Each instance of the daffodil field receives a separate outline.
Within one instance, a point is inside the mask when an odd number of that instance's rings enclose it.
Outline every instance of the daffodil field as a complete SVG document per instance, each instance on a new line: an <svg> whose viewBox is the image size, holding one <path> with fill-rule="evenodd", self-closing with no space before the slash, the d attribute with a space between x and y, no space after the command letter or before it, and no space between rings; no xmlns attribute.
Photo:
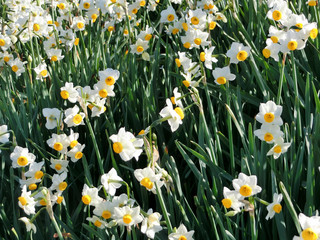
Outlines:
<svg viewBox="0 0 320 240"><path fill-rule="evenodd" d="M164 240L241 239L320 240L320 98L320 43L318 35L320 12L318 0L57 0L0 0L0 239L97 239L126 240L151 239Z"/></svg>

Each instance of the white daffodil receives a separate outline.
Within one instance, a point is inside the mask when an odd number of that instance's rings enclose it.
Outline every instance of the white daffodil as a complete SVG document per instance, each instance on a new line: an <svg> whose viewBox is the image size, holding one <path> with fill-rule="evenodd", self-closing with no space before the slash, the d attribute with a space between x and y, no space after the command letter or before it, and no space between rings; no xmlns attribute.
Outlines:
<svg viewBox="0 0 320 240"><path fill-rule="evenodd" d="M85 184L84 185L82 193L82 202L87 205L91 205L96 206L102 202L103 200L102 198L98 196L99 189L95 188L96 187L90 188Z"/></svg>
<svg viewBox="0 0 320 240"><path fill-rule="evenodd" d="M107 223L96 216L95 215L91 218L92 217L87 217L86 220L91 222L97 227L101 229L105 228L107 225Z"/></svg>
<svg viewBox="0 0 320 240"><path fill-rule="evenodd" d="M122 185L120 182L124 180L120 177L118 175L115 169L113 168L107 173L102 175L101 178L101 182L106 192L112 196L114 196L116 192L116 189L120 188Z"/></svg>
<svg viewBox="0 0 320 240"><path fill-rule="evenodd" d="M50 147L62 154L64 154L69 150L67 149L70 144L70 142L66 134L59 134L61 135L56 134L52 134L52 137L46 141L49 146Z"/></svg>
<svg viewBox="0 0 320 240"><path fill-rule="evenodd" d="M72 128L70 134L68 137L68 139L70 143L70 145L69 145L71 149L75 147L75 146L79 144L78 140L79 136L79 133L77 133L73 132Z"/></svg>
<svg viewBox="0 0 320 240"><path fill-rule="evenodd" d="M276 105L273 101L269 101L266 103L261 103L259 108L259 112L256 116L256 120L261 123L264 124L270 124L282 126L283 122L280 116L282 112L282 106L278 105Z"/></svg>
<svg viewBox="0 0 320 240"><path fill-rule="evenodd" d="M143 169L137 169L134 171L134 175L136 178L140 183L140 185L145 187L148 191L152 191L155 195L156 193L156 184L160 189L164 183L164 182L160 180L162 176L162 174L155 174L154 170L153 170L149 167L147 167Z"/></svg>
<svg viewBox="0 0 320 240"><path fill-rule="evenodd" d="M121 158L125 161L130 161L133 157L138 161L140 154L142 153L143 139L139 139L135 138L133 134L129 132L126 132L124 127L119 130L118 134L114 134L109 138L113 143L113 149L115 153L119 154Z"/></svg>
<svg viewBox="0 0 320 240"><path fill-rule="evenodd" d="M51 163L50 167L55 170L56 170L58 174L62 173L63 172L68 172L68 167L67 169L69 162L69 161L65 160L53 159L52 157L50 161Z"/></svg>
<svg viewBox="0 0 320 240"><path fill-rule="evenodd" d="M193 238L194 230L190 231L188 231L184 224L181 224L176 231L176 232L170 234L168 237L169 240L182 240L180 239L187 240L193 240Z"/></svg>
<svg viewBox="0 0 320 240"><path fill-rule="evenodd" d="M179 107L177 107L174 109L173 110L173 106L169 98L166 101L167 106L162 109L159 114L164 118L167 118L169 124L172 132L176 131L184 118L184 114L183 110Z"/></svg>
<svg viewBox="0 0 320 240"><path fill-rule="evenodd" d="M31 198L31 192L27 192L27 188L25 184L22 189L22 193L20 197L17 199L19 200L18 204L20 208L22 208L27 215L34 214L35 214L35 206L36 202L32 196Z"/></svg>
<svg viewBox="0 0 320 240"><path fill-rule="evenodd" d="M135 225L143 221L143 218L140 213L140 207L131 208L130 206L126 206L119 208L120 207L115 207L114 210L114 218L119 225L130 227L130 226Z"/></svg>
<svg viewBox="0 0 320 240"><path fill-rule="evenodd" d="M34 70L36 73L37 74L36 79L40 80L44 80L42 79L48 76L47 66L46 63L42 63L40 64L36 67L35 66Z"/></svg>
<svg viewBox="0 0 320 240"><path fill-rule="evenodd" d="M196 81L192 81L192 76L190 72L185 73L187 74L181 73L181 74L185 79L181 82L183 83L186 88L187 86L187 88L191 86L192 87L198 87L199 83Z"/></svg>
<svg viewBox="0 0 320 240"><path fill-rule="evenodd" d="M250 49L252 48L244 46L242 43L234 42L233 42L230 49L228 50L226 54L230 59L230 63L234 63L236 64L240 61L245 61L250 55Z"/></svg>
<svg viewBox="0 0 320 240"><path fill-rule="evenodd" d="M56 108L44 108L42 111L43 115L46 119L46 122L45 127L50 130L55 128L59 125L57 124L61 125L62 122L63 112Z"/></svg>
<svg viewBox="0 0 320 240"><path fill-rule="evenodd" d="M296 236L292 239L295 240L318 240L320 235L320 217L318 216L316 216L308 217L301 213L299 215L299 221L303 231L301 232L299 237Z"/></svg>
<svg viewBox="0 0 320 240"><path fill-rule="evenodd" d="M143 219L141 227L141 232L147 235L148 238L153 239L154 239L155 233L156 233L162 230L162 228L160 224L160 221L162 216L157 212L152 212L154 211L150 208L147 213L147 216Z"/></svg>
<svg viewBox="0 0 320 240"><path fill-rule="evenodd" d="M105 97L104 99L100 99L98 96L93 103L88 106L91 108L92 114L91 112L91 117L98 117L106 111L106 107L105 105L106 101Z"/></svg>
<svg viewBox="0 0 320 240"><path fill-rule="evenodd" d="M53 62L59 61L63 59L65 57L62 54L62 50L60 49L50 49L46 51L46 53L48 57L48 59L49 59Z"/></svg>
<svg viewBox="0 0 320 240"><path fill-rule="evenodd" d="M26 226L27 231L30 232L32 230L35 234L37 231L36 226L26 217L23 217L19 218L19 220L24 222Z"/></svg>
<svg viewBox="0 0 320 240"><path fill-rule="evenodd" d="M280 50L284 53L287 53L291 51L298 50L305 48L306 42L305 40L301 39L301 37L298 33L291 29L287 32L286 37L286 38L278 40L281 46Z"/></svg>
<svg viewBox="0 0 320 240"><path fill-rule="evenodd" d="M79 143L69 151L65 154L69 157L70 157L72 162L76 162L83 157L83 149L85 148L85 144L79 144Z"/></svg>
<svg viewBox="0 0 320 240"><path fill-rule="evenodd" d="M73 108L69 108L65 110L65 117L64 121L67 125L68 127L72 127L82 125L84 125L83 119L85 118L85 114L83 112L79 112L80 110L78 106L76 104Z"/></svg>
<svg viewBox="0 0 320 240"><path fill-rule="evenodd" d="M278 137L280 138L275 139L275 145L268 151L267 156L273 155L274 159L280 158L278 157L283 153L287 152L288 148L290 147L291 143L284 143L284 139L282 137Z"/></svg>
<svg viewBox="0 0 320 240"><path fill-rule="evenodd" d="M150 27L147 25L144 31L141 31L137 37L137 39L144 39L146 41L150 41L152 38L153 31L154 31L152 27Z"/></svg>
<svg viewBox="0 0 320 240"><path fill-rule="evenodd" d="M240 173L238 177L238 179L234 179L232 182L234 189L239 192L242 196L246 197L250 197L251 196L261 192L262 188L261 187L257 185L257 178L255 175L249 176L245 175L244 173Z"/></svg>
<svg viewBox="0 0 320 240"><path fill-rule="evenodd" d="M283 19L287 19L292 13L292 12L288 7L288 3L285 1L274 1L273 4L269 4L272 5L271 9L267 12L267 17L271 20L278 21L282 21Z"/></svg>
<svg viewBox="0 0 320 240"><path fill-rule="evenodd" d="M28 177L32 177L38 180L41 180L44 174L42 170L41 172L41 168L43 167L44 163L44 161L38 163L36 162L34 162L29 165L29 168L27 172L25 172L25 176Z"/></svg>
<svg viewBox="0 0 320 240"><path fill-rule="evenodd" d="M170 5L167 9L163 10L162 10L160 14L161 14L160 23L169 23L175 21L179 20L178 19L178 18L173 7L171 6Z"/></svg>
<svg viewBox="0 0 320 240"><path fill-rule="evenodd" d="M19 179L19 183L21 188L23 188L24 185L26 185L30 191L36 190L38 186L37 187L37 183L41 182L41 179L37 179L34 177L30 177L32 178L23 179Z"/></svg>
<svg viewBox="0 0 320 240"><path fill-rule="evenodd" d="M101 217L106 220L113 218L114 211L115 203L114 203L107 201L103 201L96 205L94 210L93 211L94 214Z"/></svg>
<svg viewBox="0 0 320 240"><path fill-rule="evenodd" d="M128 205L128 206L132 207L134 204L135 202L136 201L130 198L129 199L127 195L123 193L119 196L114 196L112 200L112 202L115 206L120 207Z"/></svg>
<svg viewBox="0 0 320 240"><path fill-rule="evenodd" d="M92 0L81 0L79 5L79 9L84 10L89 10L95 8L94 1Z"/></svg>
<svg viewBox="0 0 320 240"><path fill-rule="evenodd" d="M213 75L215 79L215 83L219 84L217 85L222 85L226 84L227 81L232 81L237 77L233 74L231 74L229 65L223 68L215 68L212 72Z"/></svg>
<svg viewBox="0 0 320 240"><path fill-rule="evenodd" d="M261 129L256 130L254 131L254 135L258 137L260 140L265 141L270 144L275 142L275 138L276 139L283 136L283 132L280 130L280 126L276 125L268 124L262 124Z"/></svg>
<svg viewBox="0 0 320 240"><path fill-rule="evenodd" d="M72 23L71 28L72 28L76 31L81 31L85 30L86 23L85 19L81 16L76 16L78 17L74 17L72 20Z"/></svg>
<svg viewBox="0 0 320 240"><path fill-rule="evenodd" d="M64 87L61 87L60 92L61 97L66 100L67 99L72 103L74 103L78 101L79 95L78 91L73 87L73 83L70 83L66 82Z"/></svg>
<svg viewBox="0 0 320 240"><path fill-rule="evenodd" d="M149 42L141 39L139 38L136 42L135 44L130 45L131 51L131 53L140 55L141 54L146 50L149 48Z"/></svg>
<svg viewBox="0 0 320 240"><path fill-rule="evenodd" d="M110 69L112 68L108 68L102 71L99 71L99 77L100 81L104 81L107 85L111 86L115 84L115 82L119 79L120 73L118 70Z"/></svg>
<svg viewBox="0 0 320 240"><path fill-rule="evenodd" d="M12 71L15 72L16 76L19 77L23 72L24 74L25 70L24 64L26 64L19 59L17 58L13 60L8 62L8 63L10 66Z"/></svg>
<svg viewBox="0 0 320 240"><path fill-rule="evenodd" d="M178 92L178 88L176 87L173 91L174 96L170 98L172 99L171 100L172 104L174 104L180 107L181 108L183 108L183 105L181 99L181 95L182 97L181 93Z"/></svg>
<svg viewBox="0 0 320 240"><path fill-rule="evenodd" d="M223 206L228 209L228 208L232 208L234 211L239 212L240 212L240 208L245 206L246 205L239 200L244 200L244 196L243 196L237 191L231 190L226 187L224 187L223 192L224 198L222 201Z"/></svg>
<svg viewBox="0 0 320 240"><path fill-rule="evenodd" d="M282 194L280 194L274 193L273 198L273 202L267 206L268 213L266 217L266 220L271 219L274 217L275 213L279 214L281 212L282 208L281 204L280 203L282 200Z"/></svg>
<svg viewBox="0 0 320 240"><path fill-rule="evenodd" d="M8 128L7 125L1 125L0 128L0 143L5 143L9 142L9 139L10 135L11 134L7 133L8 132Z"/></svg>
<svg viewBox="0 0 320 240"><path fill-rule="evenodd" d="M212 62L217 62L218 60L214 57L212 57L212 53L215 47L213 46L208 49L206 47L203 52L200 53L200 59L203 63L204 62L205 67L211 70L212 68Z"/></svg>
<svg viewBox="0 0 320 240"><path fill-rule="evenodd" d="M67 172L64 172L59 175L60 174L54 174L52 178L52 184L50 188L51 191L55 191L54 190L62 192L63 191L67 188L68 185L66 181L65 183L65 179L67 178Z"/></svg>
<svg viewBox="0 0 320 240"><path fill-rule="evenodd" d="M267 39L266 43L267 45L262 51L263 56L268 59L268 58L272 57L274 60L278 62L279 60L279 53L281 49L281 45L277 43L274 43L271 39Z"/></svg>
<svg viewBox="0 0 320 240"><path fill-rule="evenodd" d="M99 95L100 98L113 97L115 96L115 94L113 90L114 88L114 84L110 85L105 82L107 81L102 80L100 81L93 86L95 87L93 87L96 94ZM91 101L93 102L96 98Z"/></svg>
<svg viewBox="0 0 320 240"><path fill-rule="evenodd" d="M14 150L10 155L10 159L12 160L12 167L14 168L25 167L34 162L36 158L34 154L30 153L29 152L27 148L23 148L18 146L16 146Z"/></svg>
<svg viewBox="0 0 320 240"><path fill-rule="evenodd" d="M57 197L57 195L52 194L52 192L53 191L45 189L47 190L42 189L44 190L38 192L34 197L34 198L37 202L36 201L36 206L45 206L47 205L47 201L50 200L52 206L56 203Z"/></svg>
<svg viewBox="0 0 320 240"><path fill-rule="evenodd" d="M192 25L193 28L203 30L206 26L207 20L207 16L206 12L205 12L201 9L196 9L194 10L189 10L188 13L187 22Z"/></svg>
<svg viewBox="0 0 320 240"><path fill-rule="evenodd" d="M269 32L268 36L269 36L273 43L279 43L279 40L285 39L286 37L286 32L283 30L279 30L275 27L271 25L269 28Z"/></svg>
<svg viewBox="0 0 320 240"><path fill-rule="evenodd" d="M2 51L5 51L12 45L11 40L9 36L3 35L0 32L0 49L1 47Z"/></svg>

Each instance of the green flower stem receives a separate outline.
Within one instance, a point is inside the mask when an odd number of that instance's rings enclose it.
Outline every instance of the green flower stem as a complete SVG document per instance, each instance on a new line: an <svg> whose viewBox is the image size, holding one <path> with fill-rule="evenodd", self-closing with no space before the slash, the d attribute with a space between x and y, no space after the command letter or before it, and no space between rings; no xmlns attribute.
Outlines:
<svg viewBox="0 0 320 240"><path fill-rule="evenodd" d="M160 203L160 204L162 211L163 214L165 219L168 230L168 233L169 235L172 231L172 227L169 216L168 215L164 201L162 196L161 189L160 190L155 182L156 188L157 196Z"/></svg>
<svg viewBox="0 0 320 240"><path fill-rule="evenodd" d="M267 206L267 205L271 204L270 203L257 197L254 197L254 199Z"/></svg>
<svg viewBox="0 0 320 240"><path fill-rule="evenodd" d="M280 103L282 88L284 80L284 74L285 62L287 53L286 55L286 53L283 55L282 66L280 74L279 84L276 103L278 106Z"/></svg>
<svg viewBox="0 0 320 240"><path fill-rule="evenodd" d="M38 216L38 214L39 216L41 212L47 208L45 207L41 207L43 208L40 208L36 214L30 219L30 222L33 223L33 222Z"/></svg>
<svg viewBox="0 0 320 240"><path fill-rule="evenodd" d="M92 126L88 118L87 117L85 118L86 122L87 126L88 126L91 138L93 142L94 147L96 154L98 162L100 173L101 175L104 174L103 164L101 158L101 157L97 143L93 130Z"/></svg>
<svg viewBox="0 0 320 240"><path fill-rule="evenodd" d="M108 182L109 183L119 183L126 186L127 190L127 193L129 199L130 197L130 188L128 184L124 181L121 181L109 179Z"/></svg>

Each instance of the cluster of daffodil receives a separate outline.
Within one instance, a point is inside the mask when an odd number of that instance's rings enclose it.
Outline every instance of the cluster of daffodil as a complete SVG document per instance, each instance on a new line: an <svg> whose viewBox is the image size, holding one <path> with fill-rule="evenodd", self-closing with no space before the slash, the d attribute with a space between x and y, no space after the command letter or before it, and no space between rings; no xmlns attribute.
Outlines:
<svg viewBox="0 0 320 240"><path fill-rule="evenodd" d="M288 2L284 0L269 0L268 3L269 11L267 12L267 16L270 20L274 20L277 26L270 26L268 36L269 37L266 41L267 46L262 51L263 55L267 58L272 57L275 61L279 61L279 52L286 53L296 50L300 50L304 48L309 37L314 40L317 37L318 33L317 23L315 22L309 23L307 19L304 14L297 15L290 10L288 6ZM308 1L308 6L315 6L317 1Z"/></svg>
<svg viewBox="0 0 320 240"><path fill-rule="evenodd" d="M267 156L272 155L276 160L283 153L287 152L288 148L290 147L291 143L285 143L283 137L283 133L279 127L283 125L283 121L280 116L282 112L282 106L276 105L273 101L269 101L266 103L260 103L259 113L255 117L258 122L262 123L261 128L254 131L254 135L256 135L260 140L265 141L269 144L274 143L274 146L268 151Z"/></svg>

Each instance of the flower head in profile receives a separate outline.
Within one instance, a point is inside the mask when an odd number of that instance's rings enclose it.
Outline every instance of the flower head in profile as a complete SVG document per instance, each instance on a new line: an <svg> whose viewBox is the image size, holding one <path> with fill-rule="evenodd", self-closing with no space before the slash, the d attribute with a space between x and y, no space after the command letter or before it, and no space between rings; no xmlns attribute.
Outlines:
<svg viewBox="0 0 320 240"><path fill-rule="evenodd" d="M275 159L279 158L281 154L287 152L288 148L290 147L291 143L285 143L283 138L282 137L278 137L280 138L275 139L275 145L268 151L267 156L273 155L274 159Z"/></svg>
<svg viewBox="0 0 320 240"><path fill-rule="evenodd" d="M161 231L162 229L160 222L162 216L157 212L153 212L152 208L151 210L150 208L147 213L147 215L143 220L141 227L141 232L146 234L148 238L153 239L154 239L155 233Z"/></svg>
<svg viewBox="0 0 320 240"><path fill-rule="evenodd" d="M182 109L179 107L174 108L170 99L167 99L166 102L167 106L162 109L159 114L164 118L168 118L168 122L170 126L172 132L176 131L178 128L181 123L182 125L182 121L184 117L184 113Z"/></svg>
<svg viewBox="0 0 320 240"><path fill-rule="evenodd" d="M20 208L22 208L27 215L34 214L35 214L35 208L36 202L32 196L31 198L31 192L27 192L27 187L25 184L22 189L22 193L20 197L17 199L19 200L18 204Z"/></svg>
<svg viewBox="0 0 320 240"><path fill-rule="evenodd" d="M188 231L184 224L181 224L176 231L176 232L170 234L168 237L169 240L193 240L193 238L194 230L190 231Z"/></svg>
<svg viewBox="0 0 320 240"><path fill-rule="evenodd" d="M9 139L10 135L11 134L7 133L8 132L8 128L7 125L1 125L0 128L0 143L5 143L9 142Z"/></svg>
<svg viewBox="0 0 320 240"><path fill-rule="evenodd" d="M234 179L232 182L234 189L238 192L244 197L249 197L256 194L261 192L262 188L261 187L257 185L257 178L255 175L249 176L245 175L244 173L240 173L238 177L238 179Z"/></svg>
<svg viewBox="0 0 320 240"><path fill-rule="evenodd" d="M35 225L26 217L22 217L20 218L19 219L19 220L24 222L26 226L26 228L28 232L32 230L35 234L37 230Z"/></svg>
<svg viewBox="0 0 320 240"><path fill-rule="evenodd" d="M45 79L48 75L47 67L46 63L43 63L39 64L36 68L35 66L34 70L36 73L37 74L36 79L43 80L44 77Z"/></svg>
<svg viewBox="0 0 320 240"><path fill-rule="evenodd" d="M273 202L267 206L268 213L266 217L266 220L270 219L274 217L275 213L279 214L281 212L282 208L281 204L280 203L282 200L282 194L280 194L274 193L273 198Z"/></svg>
<svg viewBox="0 0 320 240"><path fill-rule="evenodd" d="M118 176L117 171L113 168L107 173L102 175L101 178L101 182L104 188L107 192L109 194L112 196L114 196L116 192L116 189L121 187L121 183L120 182L124 180L122 178Z"/></svg>
<svg viewBox="0 0 320 240"><path fill-rule="evenodd" d="M226 54L230 59L230 63L234 63L236 64L241 61L245 61L250 54L250 49L252 48L244 46L242 43L234 42L233 42L230 49L228 50Z"/></svg>
<svg viewBox="0 0 320 240"><path fill-rule="evenodd" d="M223 192L224 198L222 201L223 206L228 209L228 208L232 208L234 211L239 212L241 207L244 207L245 204L240 201L244 199L244 195L243 197L238 191L231 190L226 187L224 187Z"/></svg>
<svg viewBox="0 0 320 240"><path fill-rule="evenodd" d="M160 179L162 176L162 174L155 174L154 170L153 170L149 167L147 167L143 169L137 169L134 171L134 175L136 178L140 183L140 185L145 187L148 191L152 191L155 195L156 193L156 185L160 188L164 183Z"/></svg>
<svg viewBox="0 0 320 240"><path fill-rule="evenodd" d="M96 216L95 215L91 218L92 217L88 217L85 219L91 222L97 227L101 229L105 228L107 225L107 223Z"/></svg>
<svg viewBox="0 0 320 240"><path fill-rule="evenodd" d="M87 185L85 183L83 188L82 195L82 202L86 205L91 205L96 206L101 203L103 199L102 198L98 196L99 189L94 187L92 188L91 188Z"/></svg>

